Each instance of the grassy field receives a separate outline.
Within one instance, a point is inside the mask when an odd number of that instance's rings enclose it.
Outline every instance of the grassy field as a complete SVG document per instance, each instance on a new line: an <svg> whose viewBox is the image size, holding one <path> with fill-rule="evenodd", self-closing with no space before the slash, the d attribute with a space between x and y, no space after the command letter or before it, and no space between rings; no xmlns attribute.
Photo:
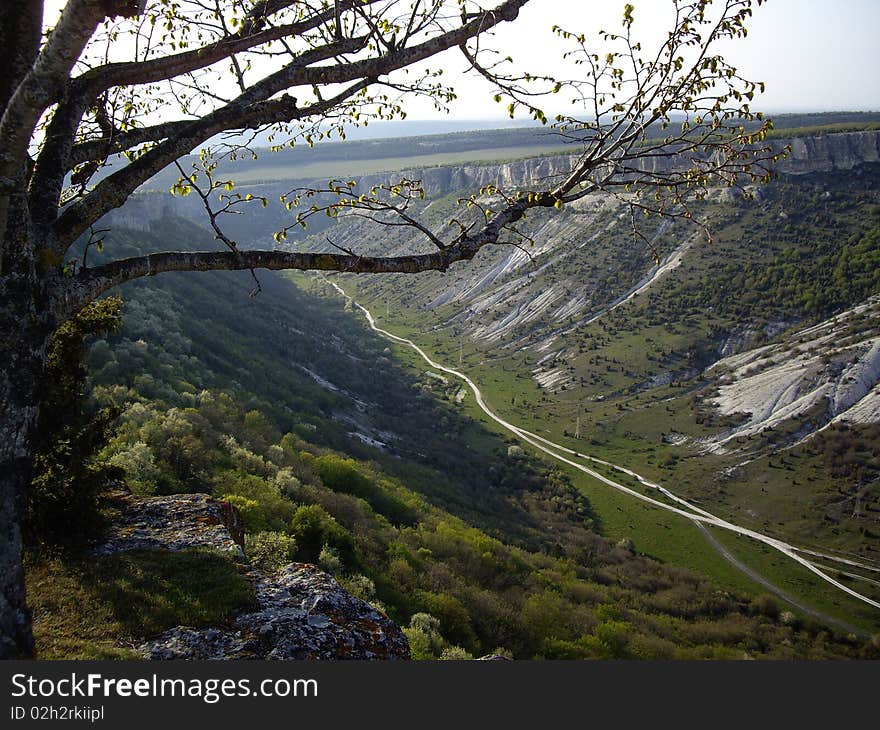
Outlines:
<svg viewBox="0 0 880 730"><path fill-rule="evenodd" d="M284 180L318 180L353 177L405 169L421 169L449 165L492 163L560 153L559 144L490 148L475 150L440 152L426 155L402 157L386 156L373 159L338 160L325 160L287 166L268 165L262 166L258 162L249 162L238 170L232 169L231 173L235 181L241 186Z"/></svg>

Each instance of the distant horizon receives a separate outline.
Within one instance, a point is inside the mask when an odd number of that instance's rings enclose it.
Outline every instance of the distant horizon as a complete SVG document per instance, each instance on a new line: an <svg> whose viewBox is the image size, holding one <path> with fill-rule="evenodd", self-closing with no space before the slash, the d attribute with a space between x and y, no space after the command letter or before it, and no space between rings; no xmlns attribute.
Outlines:
<svg viewBox="0 0 880 730"><path fill-rule="evenodd" d="M497 116L485 116L455 117L448 115L433 117L422 117L413 115L404 120L396 120L380 122L378 124L405 124L413 122L446 122L458 124L477 122L497 122L505 127L518 126L544 126L532 119L524 117L511 119L507 115ZM807 114L862 113L880 113L880 106L874 107L852 107L848 108L803 106L804 107L763 107L759 110L766 115Z"/></svg>
<svg viewBox="0 0 880 730"><path fill-rule="evenodd" d="M455 118L443 116L432 118L408 118L404 120L379 121L373 123L368 127L354 127L346 129L346 142L356 142L377 141L402 137L435 136L448 134L520 128L553 129L550 125L545 126L529 118L489 117ZM834 108L820 109L806 107L799 109L792 108L763 110L766 116L775 117L804 114L880 114L880 108L872 109L842 109ZM336 144L343 141L336 138L322 141L317 144ZM269 143L258 140L257 147L269 146Z"/></svg>

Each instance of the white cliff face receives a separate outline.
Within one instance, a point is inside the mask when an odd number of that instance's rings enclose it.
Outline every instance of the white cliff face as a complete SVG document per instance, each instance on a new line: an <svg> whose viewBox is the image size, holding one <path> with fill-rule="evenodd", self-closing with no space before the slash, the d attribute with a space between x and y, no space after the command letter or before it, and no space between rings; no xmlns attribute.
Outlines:
<svg viewBox="0 0 880 730"><path fill-rule="evenodd" d="M552 184L567 173L574 158L569 155L557 155L497 163L440 166L368 175L358 179L360 190L403 176L421 180L430 198L465 189L473 190L491 184L507 189ZM866 131L772 140L769 144L779 152L789 143L792 148L789 156L778 164L778 171L787 175L839 169L848 170L862 163L880 161L880 131ZM122 209L111 212L102 223L140 230L172 213L204 223L204 213L199 200L188 196L172 198L166 193L135 195ZM292 179L248 185L247 190L254 195L265 195L272 201L295 185L307 185L316 181ZM276 214L265 232L268 237L282 222ZM668 162L660 160L651 163L655 171L669 166ZM263 211L255 219L270 220L273 210ZM326 179L318 183L325 186Z"/></svg>
<svg viewBox="0 0 880 730"><path fill-rule="evenodd" d="M846 170L851 169L860 164L880 161L880 132L872 131L846 133L801 137L772 143L776 149L781 149L786 143L791 145L791 153L779 166L779 171L788 174L802 174L819 171Z"/></svg>
<svg viewBox="0 0 880 730"><path fill-rule="evenodd" d="M447 166L406 170L394 174L421 180L429 195L443 195L453 191L493 184L503 189L552 184L566 175L576 157L568 155L556 155L519 160L510 162ZM777 164L777 172L784 174L801 174L851 169L860 164L880 161L880 131L864 131L789 138L781 137L770 140L769 145L779 153L789 144L791 152ZM363 188L388 181L389 172L362 177L359 183ZM674 159L653 158L645 166L654 171L666 170L674 164Z"/></svg>
<svg viewBox="0 0 880 730"><path fill-rule="evenodd" d="M781 343L758 348L720 360L709 369L709 374L721 374L719 392L712 402L722 415L747 414L747 421L732 430L707 441L706 446L715 451L737 437L753 435L780 425L789 419L802 418L813 424L807 436L829 424L841 422L866 423L880 420L880 297L874 297L866 303L788 337Z"/></svg>
<svg viewBox="0 0 880 730"><path fill-rule="evenodd" d="M661 221L651 238L665 256L659 265L652 262L647 248L632 243L628 214L619 201L609 195L597 194L557 212L540 211L532 215L526 227L530 240L517 247L505 246L485 248L468 267L457 267L452 276L425 275L427 285L415 287L412 302L430 310L441 309L448 319L437 324L454 325L460 335L496 348L530 348L540 355L565 349L566 336L662 283L666 276L680 266L699 237L690 230ZM571 158L561 156L497 165L481 165L406 171L407 176L422 180L431 197L493 184L511 191L535 185L541 178L552 180L564 172ZM844 169L880 159L880 132L865 132L771 141L779 151L790 142L791 153L777 165L780 173L793 174ZM786 407L797 415L813 407L813 397L802 399L802 386L788 391L774 407L762 406L782 417ZM533 372L534 381L547 390L558 390L569 381L563 370L549 372L540 367ZM424 250L424 241L417 235L386 240L384 251ZM365 245L362 226L340 227L337 242L349 247ZM736 200L725 188L712 197L722 203ZM387 180L388 175L365 178L372 185ZM616 255L602 257L613 246ZM760 205L760 187L753 190Z"/></svg>

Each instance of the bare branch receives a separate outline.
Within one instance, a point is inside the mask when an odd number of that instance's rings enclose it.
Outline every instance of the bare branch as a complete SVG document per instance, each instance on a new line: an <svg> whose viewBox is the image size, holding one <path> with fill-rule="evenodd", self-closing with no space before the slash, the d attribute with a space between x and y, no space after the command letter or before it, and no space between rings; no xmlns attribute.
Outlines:
<svg viewBox="0 0 880 730"><path fill-rule="evenodd" d="M212 136L225 130L252 127L267 123L298 120L328 112L375 81L377 77L405 67L453 47L503 21L513 20L527 0L507 0L492 11L484 13L462 26L410 47L397 48L382 56L349 63L339 63L312 67L305 64L332 57L346 50L355 50L363 45L364 39L344 39L304 53L298 60L250 87L235 100L180 129L176 136L165 140L123 169L113 174L98 184L93 192L70 206L60 215L54 227L59 249L63 251L86 229L108 211L121 205L134 190L153 175ZM357 79L362 79L335 97L300 109L289 99L268 100L271 96L291 87L302 84L322 85L348 82Z"/></svg>
<svg viewBox="0 0 880 730"><path fill-rule="evenodd" d="M290 37L296 37L316 28L334 17L333 8L315 14L305 20L284 24L255 31L253 24L243 26L239 32L227 36L212 44L188 51L147 60L111 64L91 69L73 81L73 93L87 97L94 96L114 86L151 83L168 79L207 67L233 55L278 40ZM363 0L348 0L342 3L346 10L356 4L361 4ZM379 0L366 0L368 4Z"/></svg>
<svg viewBox="0 0 880 730"><path fill-rule="evenodd" d="M81 270L70 280L66 297L69 305L74 307L127 280L173 271L242 270L246 269L343 271L357 273L418 273L431 270L446 271L453 263L470 260L485 246L499 243L501 234L510 226L521 220L527 209L539 207L552 207L554 203L549 196L534 196L530 199L522 197L514 201L473 234L463 233L443 249L433 253L382 257L357 255L352 253L300 252L253 250L186 252L166 252L115 261L102 266Z"/></svg>
<svg viewBox="0 0 880 730"><path fill-rule="evenodd" d="M30 71L23 79L5 107L0 123L0 139L4 140L0 151L0 195L10 192L14 176L20 168L39 118L64 87L70 72L104 14L103 5L93 0L69 0L57 24Z"/></svg>
<svg viewBox="0 0 880 730"><path fill-rule="evenodd" d="M178 134L155 147L124 168L101 181L90 194L67 207L57 220L54 227L60 250L65 250L89 226L111 210L122 205L131 193L152 176L214 135L232 128L256 126L262 124L301 119L326 112L369 85L370 80L357 83L326 101L301 109L297 105L296 100L288 97L245 106L229 105L199 120L188 123Z"/></svg>

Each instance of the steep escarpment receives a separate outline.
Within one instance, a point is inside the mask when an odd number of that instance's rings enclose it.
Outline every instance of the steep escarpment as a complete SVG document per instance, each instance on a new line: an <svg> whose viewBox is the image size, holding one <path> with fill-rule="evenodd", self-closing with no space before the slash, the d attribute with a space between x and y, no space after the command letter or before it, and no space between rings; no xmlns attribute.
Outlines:
<svg viewBox="0 0 880 730"><path fill-rule="evenodd" d="M804 424L790 436L793 441L803 440L829 424L844 422L859 424L880 421L880 303L876 298L813 326L787 335L775 343L721 359L709 368L708 373L717 377L718 394L711 402L722 415L743 414L747 416L743 423L708 440L707 446L718 448L736 439L753 436L793 421Z"/></svg>
<svg viewBox="0 0 880 730"><path fill-rule="evenodd" d="M550 185L565 175L575 157L566 153L499 162L476 162L464 164L404 168L400 170L365 175L347 174L344 179L355 179L360 190L395 181L403 177L421 181L431 200L454 193L470 194L489 184L508 190L539 185ZM802 174L852 169L861 164L880 161L880 131L862 131L789 138L775 137L767 143L778 152L790 145L790 154L776 167L781 174ZM271 204L254 216L225 216L224 227L243 246L271 245L273 232L291 223L292 214L274 203L279 197L298 187L325 187L328 179L298 176L294 168L274 172L276 176L265 181L239 184L242 193L265 197ZM172 197L165 191L153 190L132 197L123 208L108 215L103 223L142 231L173 213L204 224L206 214L198 196ZM676 164L674 158L655 158L643 163L657 173ZM329 222L312 219L312 233L323 230ZM295 238L300 232L294 227L289 234Z"/></svg>
<svg viewBox="0 0 880 730"><path fill-rule="evenodd" d="M515 189L520 187L552 184L567 174L577 155L552 155L506 162L404 169L401 175L421 181L429 195L445 195L451 192L493 185L503 189ZM880 131L863 131L788 138L781 136L770 139L767 144L776 152L780 153L788 147L790 152L775 166L779 174L804 174L837 170L849 170L861 164L880 161ZM667 158L654 158L640 163L639 168L657 172L673 168L678 163L674 156ZM358 184L364 189L388 181L388 173L361 177Z"/></svg>
<svg viewBox="0 0 880 730"><path fill-rule="evenodd" d="M880 131L847 132L846 133L796 137L788 139L771 141L774 147L781 150L784 145L790 145L790 154L779 164L779 172L783 174L806 174L814 172L829 172L835 170L850 170L862 164L880 162Z"/></svg>

